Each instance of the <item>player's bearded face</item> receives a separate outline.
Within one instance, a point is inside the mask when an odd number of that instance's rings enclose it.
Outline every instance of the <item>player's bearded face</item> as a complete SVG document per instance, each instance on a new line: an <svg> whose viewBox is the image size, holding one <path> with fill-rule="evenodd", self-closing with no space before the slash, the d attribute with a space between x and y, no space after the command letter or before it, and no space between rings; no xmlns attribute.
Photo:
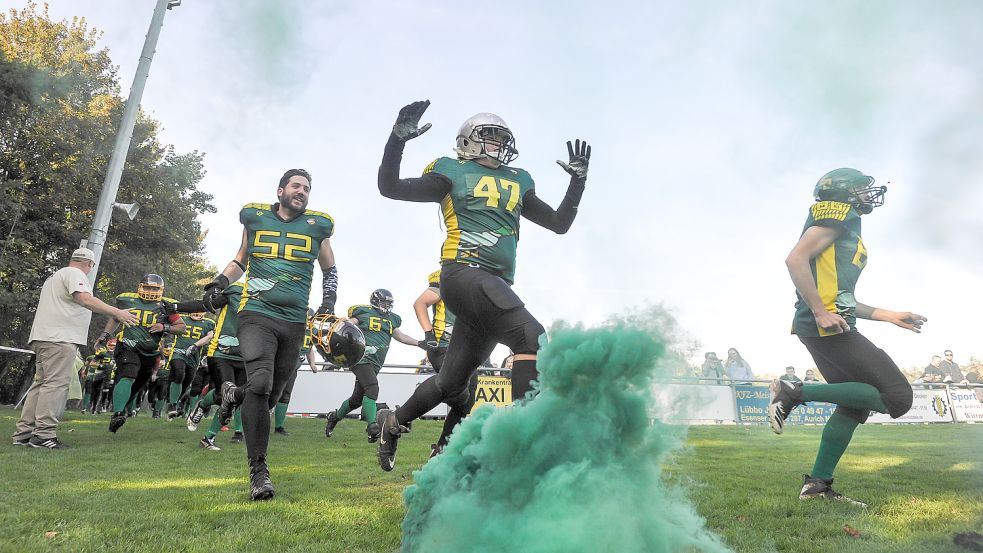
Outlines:
<svg viewBox="0 0 983 553"><path fill-rule="evenodd" d="M305 177L297 175L292 177L285 186L277 190L278 199L283 206L289 209L297 212L301 212L305 210L308 204L310 191L310 183Z"/></svg>

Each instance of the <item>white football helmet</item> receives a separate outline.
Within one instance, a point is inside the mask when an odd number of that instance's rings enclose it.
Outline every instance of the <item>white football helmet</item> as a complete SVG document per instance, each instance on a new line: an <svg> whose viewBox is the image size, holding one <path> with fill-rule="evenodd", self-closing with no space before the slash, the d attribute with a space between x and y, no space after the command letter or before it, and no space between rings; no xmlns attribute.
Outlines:
<svg viewBox="0 0 983 553"><path fill-rule="evenodd" d="M518 151L515 146L514 136L505 121L500 117L491 113L479 113L466 120L459 129L454 150L460 159L477 159L482 157L492 159L506 165L518 157ZM498 148L490 152L486 149L486 145L492 145Z"/></svg>

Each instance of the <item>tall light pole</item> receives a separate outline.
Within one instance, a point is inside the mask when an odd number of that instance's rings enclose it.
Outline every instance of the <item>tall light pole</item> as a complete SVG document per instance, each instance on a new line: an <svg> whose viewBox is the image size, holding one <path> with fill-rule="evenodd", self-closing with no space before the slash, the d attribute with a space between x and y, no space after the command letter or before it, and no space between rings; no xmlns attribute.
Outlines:
<svg viewBox="0 0 983 553"><path fill-rule="evenodd" d="M95 265L88 275L91 287L95 287L101 258L112 215L113 208L133 131L137 114L144 90L153 56L163 23L166 10L180 5L181 0L157 0L155 8L131 88L124 109L113 152L110 159L93 221L93 226L85 246L95 253Z"/></svg>

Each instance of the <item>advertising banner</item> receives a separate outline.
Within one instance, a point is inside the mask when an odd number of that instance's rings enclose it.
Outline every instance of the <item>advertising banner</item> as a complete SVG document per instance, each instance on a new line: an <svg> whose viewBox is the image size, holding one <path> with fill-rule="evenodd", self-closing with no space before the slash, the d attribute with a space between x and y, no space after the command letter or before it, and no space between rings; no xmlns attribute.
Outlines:
<svg viewBox="0 0 983 553"><path fill-rule="evenodd" d="M983 422L983 388L953 388L948 388L948 396L956 422Z"/></svg>
<svg viewBox="0 0 983 553"><path fill-rule="evenodd" d="M927 389L915 387L913 405L909 412L894 420L888 414L874 413L868 418L868 423L906 423L917 422L926 423L953 422L952 410L946 387Z"/></svg>
<svg viewBox="0 0 983 553"><path fill-rule="evenodd" d="M499 407L507 406L512 404L512 386L510 377L479 376L475 403L471 411L486 403L489 403Z"/></svg>
<svg viewBox="0 0 983 553"><path fill-rule="evenodd" d="M735 389L738 420L739 424L768 424L767 414L770 401L770 395L768 387L764 385L737 385ZM794 425L803 424L825 424L835 409L835 405L823 402L811 402L797 407L789 414L786 424Z"/></svg>

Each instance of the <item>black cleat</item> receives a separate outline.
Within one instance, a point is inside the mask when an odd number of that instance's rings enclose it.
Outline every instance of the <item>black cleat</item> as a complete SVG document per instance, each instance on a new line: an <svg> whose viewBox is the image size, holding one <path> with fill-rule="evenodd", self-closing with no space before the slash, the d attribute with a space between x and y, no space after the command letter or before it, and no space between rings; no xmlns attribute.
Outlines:
<svg viewBox="0 0 983 553"><path fill-rule="evenodd" d="M44 439L32 436L27 445L33 448L48 449L66 449L71 447L62 442L56 437Z"/></svg>
<svg viewBox="0 0 983 553"><path fill-rule="evenodd" d="M378 457L381 468L385 471L392 471L395 466L397 442L401 434L409 432L409 428L398 423L394 410L386 409L378 411L377 421L380 426Z"/></svg>
<svg viewBox="0 0 983 553"><path fill-rule="evenodd" d="M833 490L832 485L834 479L825 480L811 477L810 475L804 475L804 482L799 497L800 500L821 499L837 501L841 501L857 507L868 507L865 503L851 499Z"/></svg>
<svg viewBox="0 0 983 553"><path fill-rule="evenodd" d="M161 418L161 411L159 410L153 410L152 413L152 417L153 419L157 419Z"/></svg>
<svg viewBox="0 0 983 553"><path fill-rule="evenodd" d="M114 433L125 424L127 417L126 413L122 412L114 412L110 418L109 427L110 432Z"/></svg>
<svg viewBox="0 0 983 553"><path fill-rule="evenodd" d="M429 455L429 460L441 454L445 446L436 444L431 444L431 451Z"/></svg>
<svg viewBox="0 0 983 553"><path fill-rule="evenodd" d="M212 437L203 436L199 443L199 447L207 450L214 451L219 451L222 449L216 445L214 436Z"/></svg>
<svg viewBox="0 0 983 553"><path fill-rule="evenodd" d="M188 430L192 432L196 431L202 419L208 416L211 409L211 407L204 407L199 399L188 416L186 425Z"/></svg>
<svg viewBox="0 0 983 553"><path fill-rule="evenodd" d="M264 456L249 459L250 471L250 491L251 499L255 501L272 499L274 495L274 488L269 475L269 470Z"/></svg>
<svg viewBox="0 0 983 553"><path fill-rule="evenodd" d="M12 443L12 445L17 446L26 446L28 445L31 438L32 437L28 436L23 438L18 438L14 437Z"/></svg>
<svg viewBox="0 0 983 553"><path fill-rule="evenodd" d="M379 439L380 431L380 427L377 422L373 422L367 425L366 431L368 443L375 443Z"/></svg>
<svg viewBox="0 0 983 553"><path fill-rule="evenodd" d="M232 419L234 410L238 406L235 401L234 397L234 393L237 388L232 382L226 381L221 386L221 392L222 400L219 414L220 420L222 426L227 426Z"/></svg>
<svg viewBox="0 0 983 553"><path fill-rule="evenodd" d="M783 380L776 379L771 382L769 388L771 396L771 400L768 410L768 417L769 423L774 433L779 434L783 434L785 422L792 410L799 405L803 404L802 397L802 384L798 384Z"/></svg>
<svg viewBox="0 0 983 553"><path fill-rule="evenodd" d="M168 405L167 416L167 420L169 421L182 416L182 412L178 405L179 404L172 403Z"/></svg>
<svg viewBox="0 0 983 553"><path fill-rule="evenodd" d="M325 428L325 437L331 437L336 426L340 421L339 417L337 415L337 410L329 412L327 416L327 422Z"/></svg>
<svg viewBox="0 0 983 553"><path fill-rule="evenodd" d="M283 427L276 427L274 431L274 433L286 437L290 435L288 431Z"/></svg>
<svg viewBox="0 0 983 553"><path fill-rule="evenodd" d="M230 443L240 443L244 440L244 436L242 431L235 431L231 439L230 438Z"/></svg>

